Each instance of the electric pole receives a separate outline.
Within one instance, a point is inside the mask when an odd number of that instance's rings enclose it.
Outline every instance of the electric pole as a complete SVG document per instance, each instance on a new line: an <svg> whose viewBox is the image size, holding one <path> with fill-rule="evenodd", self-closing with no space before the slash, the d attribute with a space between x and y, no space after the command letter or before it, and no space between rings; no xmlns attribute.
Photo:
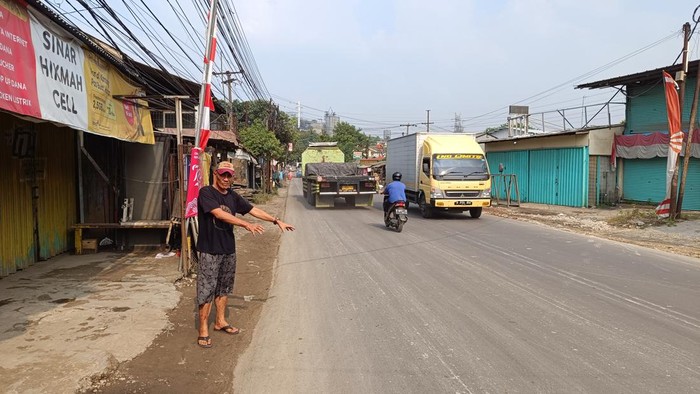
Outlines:
<svg viewBox="0 0 700 394"><path fill-rule="evenodd" d="M182 143L182 100L190 98L187 96L182 96L174 95L172 96L163 96L167 99L173 99L175 102L176 126L177 133L176 137L177 145L177 165L178 187L178 198L180 203L178 207L172 209L171 217L180 217L180 237L181 246L179 260L179 270L184 273L189 267L189 254L187 238L187 222L185 218L185 206L186 202L185 185L185 177L188 175L183 170L185 165L184 154L184 147ZM177 208L177 215L174 213Z"/></svg>
<svg viewBox="0 0 700 394"><path fill-rule="evenodd" d="M232 75L237 74L242 74L242 72L225 71L223 72L214 72L213 75L218 76L224 75L229 78L223 81L222 80L222 84L228 85L228 116L229 130L233 131L237 135L237 130L234 131L234 127L233 122L233 111L232 90L232 86L234 82L238 81L237 79L232 77Z"/></svg>
<svg viewBox="0 0 700 394"><path fill-rule="evenodd" d="M417 127L417 124L401 124L398 126L402 127L406 126L406 135L410 134L409 133L409 127Z"/></svg>
<svg viewBox="0 0 700 394"><path fill-rule="evenodd" d="M684 192L686 179L687 174L689 170L689 163L692 147L692 137L695 126L698 109L698 103L700 91L700 66L696 75L696 86L690 115L687 139L685 146L685 155L683 159L683 173L678 194L678 200L676 210L671 212L674 216L669 217L675 218L679 217L681 212ZM677 178L677 174L678 168L676 168L675 178ZM671 203L674 202L672 198ZM675 165L678 167L678 163ZM678 162L680 159L679 155Z"/></svg>
<svg viewBox="0 0 700 394"><path fill-rule="evenodd" d="M685 85L688 69L688 44L690 36L690 24L686 22L683 26L684 36L683 50L682 54L683 60L683 68L681 72L681 78L679 84L679 110L680 124L682 125L683 122L682 117L685 94ZM669 218L674 219L677 217L680 211L680 205L682 202L682 197L678 196L678 176L680 161L680 154L674 164L674 168L671 181L670 200L670 209ZM692 134L693 125L691 120L688 131L689 141ZM687 156L689 151L685 151ZM669 130L669 139L671 136Z"/></svg>
<svg viewBox="0 0 700 394"><path fill-rule="evenodd" d="M435 122L430 122L430 110L426 110L427 114L427 121L419 124L426 125L426 132L429 133L430 131L430 124L432 124Z"/></svg>

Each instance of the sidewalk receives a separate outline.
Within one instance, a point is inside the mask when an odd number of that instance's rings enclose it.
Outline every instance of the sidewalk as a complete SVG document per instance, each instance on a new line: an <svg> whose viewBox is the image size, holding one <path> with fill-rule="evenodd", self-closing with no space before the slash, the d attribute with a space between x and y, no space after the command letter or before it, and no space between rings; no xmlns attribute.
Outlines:
<svg viewBox="0 0 700 394"><path fill-rule="evenodd" d="M156 252L143 252L130 254L104 252L90 255L62 255L34 265L27 269L0 280L0 371L1 393L73 392L90 387L91 376L114 368L121 362L131 359L144 351L159 333L170 328L167 313L178 304L182 293L176 289L175 282L181 276L178 270L178 256L156 259Z"/></svg>

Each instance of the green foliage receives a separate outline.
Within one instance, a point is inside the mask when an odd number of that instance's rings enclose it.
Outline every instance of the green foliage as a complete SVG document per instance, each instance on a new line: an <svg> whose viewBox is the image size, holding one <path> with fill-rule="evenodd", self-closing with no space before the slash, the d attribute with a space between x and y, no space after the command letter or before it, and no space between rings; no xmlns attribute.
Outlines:
<svg viewBox="0 0 700 394"><path fill-rule="evenodd" d="M238 121L239 130L252 126L255 122L259 122L271 130L280 142L285 145L289 142L293 142L293 136L296 129L296 123L293 118L283 112L279 111L278 107L267 101L263 100L244 101L234 101L233 105L233 109Z"/></svg>
<svg viewBox="0 0 700 394"><path fill-rule="evenodd" d="M289 157L289 162L301 162L301 155L306 148L313 142L317 142L320 140L320 136L311 130L299 130L294 133L294 143L293 150Z"/></svg>
<svg viewBox="0 0 700 394"><path fill-rule="evenodd" d="M255 157L262 157L268 160L282 157L282 147L279 141L273 132L269 131L262 122L256 120L253 124L240 130L240 136L241 142Z"/></svg>
<svg viewBox="0 0 700 394"><path fill-rule="evenodd" d="M379 138L367 136L354 126L346 122L340 122L335 126L333 135L329 140L338 142L338 146L344 153L346 162L353 161L353 151L362 151L366 158L369 147L377 143Z"/></svg>

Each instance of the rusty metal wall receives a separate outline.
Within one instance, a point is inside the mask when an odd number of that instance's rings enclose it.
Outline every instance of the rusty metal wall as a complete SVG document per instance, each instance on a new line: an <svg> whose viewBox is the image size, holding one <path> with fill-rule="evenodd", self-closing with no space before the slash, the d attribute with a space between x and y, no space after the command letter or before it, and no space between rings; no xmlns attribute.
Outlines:
<svg viewBox="0 0 700 394"><path fill-rule="evenodd" d="M76 142L77 131L67 128L56 128L49 124L43 124L38 128L37 139L37 155L40 165L45 165L45 174L44 179L37 182L38 190L38 211L40 260L44 260L72 249L72 235L71 226L77 222L77 203Z"/></svg>
<svg viewBox="0 0 700 394"><path fill-rule="evenodd" d="M76 220L75 130L67 128L60 128L47 123L37 124L25 121L5 113L0 113L0 131L1 135L0 152L5 167L0 172L0 278L27 267L37 261L47 259L72 248L70 227Z"/></svg>
<svg viewBox="0 0 700 394"><path fill-rule="evenodd" d="M0 174L0 277L8 275L26 267L36 261L33 231L33 220L31 198L31 186L21 180L22 164L22 159L15 156L13 146L18 144L17 136L26 132L32 132L27 123L5 113L0 113L0 131L2 135L2 140L0 144L0 155L3 159L3 168Z"/></svg>

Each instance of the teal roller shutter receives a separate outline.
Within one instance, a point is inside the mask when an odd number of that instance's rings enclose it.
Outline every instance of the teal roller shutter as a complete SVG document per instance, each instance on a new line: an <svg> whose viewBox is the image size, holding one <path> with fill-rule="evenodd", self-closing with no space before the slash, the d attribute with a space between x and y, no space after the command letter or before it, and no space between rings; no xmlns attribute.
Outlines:
<svg viewBox="0 0 700 394"><path fill-rule="evenodd" d="M499 174L499 164L502 163L505 168L502 174L514 174L517 180L520 197L521 202L528 202L528 192L527 188L529 167L528 169L528 161L529 151L512 151L510 152L491 152L487 154L487 159L490 170L492 174ZM506 192L502 180L497 182L492 182L492 194L502 199L506 199ZM513 184L511 191L511 198L515 199L515 188ZM497 186L499 190L495 190Z"/></svg>
<svg viewBox="0 0 700 394"><path fill-rule="evenodd" d="M623 182L623 199L625 200L657 204L665 198L666 176L666 168L667 158L663 157L659 157L651 159L624 159ZM688 177L687 175L682 210L700 210L700 160L691 157L689 168Z"/></svg>
<svg viewBox="0 0 700 394"><path fill-rule="evenodd" d="M686 180L684 195L682 206L682 210L689 210L700 211L700 159L692 158L691 157L689 165L689 171Z"/></svg>
<svg viewBox="0 0 700 394"><path fill-rule="evenodd" d="M558 205L581 207L587 206L588 200L588 150L585 146L581 148L571 148L538 150L530 152L530 172L528 187L530 202Z"/></svg>
<svg viewBox="0 0 700 394"><path fill-rule="evenodd" d="M625 200L657 204L665 198L666 166L667 158L642 159L624 159L623 180L623 199Z"/></svg>

